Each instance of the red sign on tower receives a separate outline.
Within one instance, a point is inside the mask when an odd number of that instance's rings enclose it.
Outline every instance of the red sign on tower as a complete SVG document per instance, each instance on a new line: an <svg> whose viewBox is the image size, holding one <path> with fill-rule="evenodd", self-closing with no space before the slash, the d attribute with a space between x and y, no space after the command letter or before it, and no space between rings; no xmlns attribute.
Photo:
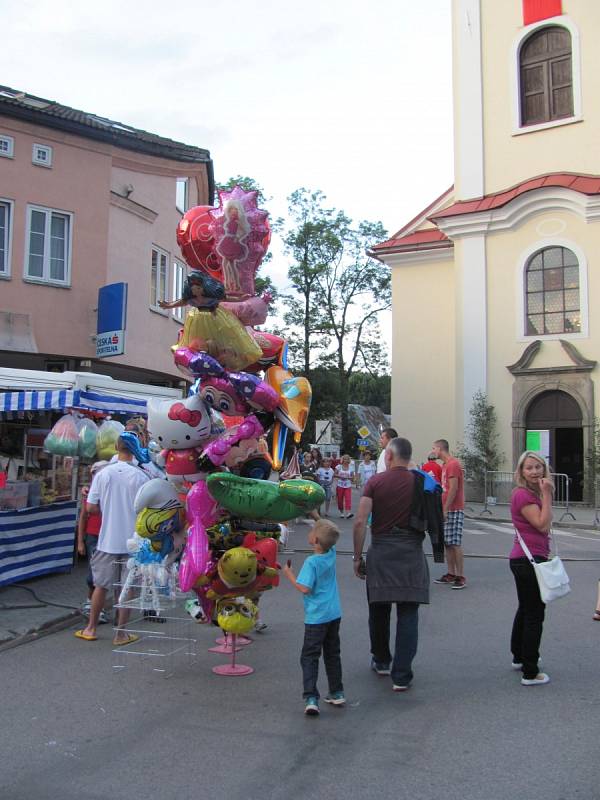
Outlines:
<svg viewBox="0 0 600 800"><path fill-rule="evenodd" d="M541 20L561 15L562 13L562 0L523 0L523 22L525 26Z"/></svg>

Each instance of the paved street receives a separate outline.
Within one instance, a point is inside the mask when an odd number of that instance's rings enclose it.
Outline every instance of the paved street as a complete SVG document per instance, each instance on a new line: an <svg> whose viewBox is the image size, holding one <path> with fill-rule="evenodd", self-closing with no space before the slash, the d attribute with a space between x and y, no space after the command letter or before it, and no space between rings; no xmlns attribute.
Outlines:
<svg viewBox="0 0 600 800"><path fill-rule="evenodd" d="M562 529L556 535L571 578L573 593L548 609L542 646L543 666L553 679L548 686L523 688L511 667L508 640L515 603L514 586L505 557L510 548L511 527L497 522L469 521L465 542L468 588L462 592L433 584L431 605L421 609L420 642L413 687L405 694L392 694L390 681L370 672L364 586L353 577L350 555L339 555L338 572L343 605L342 652L348 706L342 709L325 706L319 718L306 718L302 712L299 655L302 636L301 598L287 583L263 598L263 615L270 628L238 656L257 671L247 678L217 677L210 669L227 658L206 652L215 640L214 628L193 626L201 644L198 662L189 668L182 658L168 680L138 662L115 674L108 625L99 629L101 640L86 644L73 638L74 627L0 653L3 728L0 797L4 800L89 800L131 798L225 798L231 800L357 797L402 800L510 800L517 796L533 800L593 800L600 796L597 754L600 729L600 694L597 687L600 624L591 621L600 567L600 535L590 531ZM308 526L297 524L290 540L292 550L304 547ZM339 551L351 551L351 521L344 521ZM298 552L291 557L297 569L305 556ZM432 578L441 569L432 564Z"/></svg>

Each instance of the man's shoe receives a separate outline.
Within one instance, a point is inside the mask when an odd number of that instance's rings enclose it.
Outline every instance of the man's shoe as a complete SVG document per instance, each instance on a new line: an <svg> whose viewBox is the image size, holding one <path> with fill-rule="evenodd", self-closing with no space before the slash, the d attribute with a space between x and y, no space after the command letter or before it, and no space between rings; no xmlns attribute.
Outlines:
<svg viewBox="0 0 600 800"><path fill-rule="evenodd" d="M345 705L346 701L343 691L339 691L328 694L323 700L328 703L333 705L340 706Z"/></svg>
<svg viewBox="0 0 600 800"><path fill-rule="evenodd" d="M409 688L409 684L405 685L392 684L392 688L394 692L404 692L408 690Z"/></svg>
<svg viewBox="0 0 600 800"><path fill-rule="evenodd" d="M306 698L305 708L304 712L306 715L313 716L319 715L319 711L318 698L314 696Z"/></svg>
<svg viewBox="0 0 600 800"><path fill-rule="evenodd" d="M437 584L450 584L454 582L456 576L450 573L446 573L446 574L432 581Z"/></svg>
<svg viewBox="0 0 600 800"><path fill-rule="evenodd" d="M466 580L464 577L460 576L456 576L453 581L451 587L453 589L464 589L466 586Z"/></svg>
<svg viewBox="0 0 600 800"><path fill-rule="evenodd" d="M254 626L255 631L260 633L264 632L267 628L268 624L259 619L257 619Z"/></svg>
<svg viewBox="0 0 600 800"><path fill-rule="evenodd" d="M381 676L386 676L391 674L391 670L389 665L387 665L371 660L371 669Z"/></svg>
<svg viewBox="0 0 600 800"><path fill-rule="evenodd" d="M536 677L532 679L527 679L523 677L521 680L521 684L525 686L543 685L549 682L550 680L549 676L545 673L539 673Z"/></svg>
<svg viewBox="0 0 600 800"><path fill-rule="evenodd" d="M99 624L107 624L111 621L109 616L105 610L101 610L98 620Z"/></svg>
<svg viewBox="0 0 600 800"><path fill-rule="evenodd" d="M88 598L84 603L81 608L81 613L85 618L89 618L91 609L91 602Z"/></svg>

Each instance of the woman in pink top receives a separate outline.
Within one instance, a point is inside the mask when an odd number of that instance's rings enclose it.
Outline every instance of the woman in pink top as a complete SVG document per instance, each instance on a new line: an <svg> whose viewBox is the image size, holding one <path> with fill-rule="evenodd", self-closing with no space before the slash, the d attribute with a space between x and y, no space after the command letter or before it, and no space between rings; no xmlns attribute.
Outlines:
<svg viewBox="0 0 600 800"><path fill-rule="evenodd" d="M516 486L511 497L511 514L513 525L521 536L536 562L548 561L549 547L549 534L552 517L552 497L554 489L546 460L537 454L527 451L520 456L515 473ZM511 642L514 669L522 670L521 684L528 686L544 684L550 680L547 674L538 671L539 649L546 605L542 602L534 569L522 549L516 535L510 555L510 567L515 579L519 605L513 623Z"/></svg>

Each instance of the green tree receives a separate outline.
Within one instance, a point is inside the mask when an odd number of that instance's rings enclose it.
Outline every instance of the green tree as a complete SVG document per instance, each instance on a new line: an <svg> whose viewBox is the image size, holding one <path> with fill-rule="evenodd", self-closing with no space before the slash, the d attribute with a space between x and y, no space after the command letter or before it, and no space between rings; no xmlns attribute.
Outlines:
<svg viewBox="0 0 600 800"><path fill-rule="evenodd" d="M391 376L387 374L380 375L363 372L355 372L350 378L348 390L350 395L347 402L367 406L377 406L386 414L391 413Z"/></svg>
<svg viewBox="0 0 600 800"><path fill-rule="evenodd" d="M499 451L498 447L497 416L494 406L488 403L487 395L479 390L473 397L472 405L469 412L470 418L465 433L467 442L459 445L457 452L467 475L474 483L474 488L482 492L485 484L485 472L498 470L504 458L504 454Z"/></svg>
<svg viewBox="0 0 600 800"><path fill-rule="evenodd" d="M361 222L355 226L343 212L326 207L323 192L300 189L289 197L289 207L292 226L284 236L286 251L294 258L288 274L294 293L286 298L285 323L296 332L295 347L302 347L301 360L304 373L310 378L311 371L317 364L335 370L338 384L343 442L344 446L351 444L347 410L350 377L357 371L364 370L375 375L387 369L387 355L378 326L378 315L391 306L390 270L368 254L369 247L387 236L381 223Z"/></svg>

